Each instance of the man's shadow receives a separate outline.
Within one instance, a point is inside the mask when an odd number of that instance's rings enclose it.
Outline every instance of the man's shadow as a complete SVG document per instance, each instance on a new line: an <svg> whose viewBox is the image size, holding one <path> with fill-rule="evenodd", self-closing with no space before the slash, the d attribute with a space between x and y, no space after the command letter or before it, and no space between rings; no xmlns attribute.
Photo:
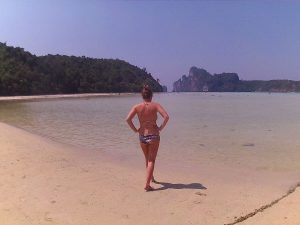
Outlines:
<svg viewBox="0 0 300 225"><path fill-rule="evenodd" d="M162 185L162 187L156 188L155 191L157 191L169 189L197 189L206 190L207 188L201 184L199 183L182 184L180 183L172 183L156 181L154 183Z"/></svg>

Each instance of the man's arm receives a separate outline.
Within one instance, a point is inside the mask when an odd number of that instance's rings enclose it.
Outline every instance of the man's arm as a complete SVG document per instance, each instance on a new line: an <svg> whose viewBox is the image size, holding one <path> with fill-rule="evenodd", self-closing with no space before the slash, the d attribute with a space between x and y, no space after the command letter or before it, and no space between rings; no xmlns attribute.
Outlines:
<svg viewBox="0 0 300 225"><path fill-rule="evenodd" d="M137 128L135 127L132 121L132 120L136 114L137 113L136 110L136 106L134 106L130 111L126 119L127 122L130 127L135 133L138 132Z"/></svg>
<svg viewBox="0 0 300 225"><path fill-rule="evenodd" d="M162 131L166 125L169 119L169 116L164 108L159 104L157 104L157 110L163 118L164 120L160 127L159 128L160 131Z"/></svg>

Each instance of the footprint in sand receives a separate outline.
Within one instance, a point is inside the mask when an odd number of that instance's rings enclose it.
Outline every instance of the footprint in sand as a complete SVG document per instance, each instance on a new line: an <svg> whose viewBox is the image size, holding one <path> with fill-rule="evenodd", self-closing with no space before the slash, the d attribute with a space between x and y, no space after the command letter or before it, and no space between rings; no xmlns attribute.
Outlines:
<svg viewBox="0 0 300 225"><path fill-rule="evenodd" d="M268 167L266 166L259 166L261 167L256 167L257 172L258 171L261 171L268 170Z"/></svg>
<svg viewBox="0 0 300 225"><path fill-rule="evenodd" d="M44 216L44 220L50 222L54 221L52 220L54 219L49 216L49 212L45 212Z"/></svg>
<svg viewBox="0 0 300 225"><path fill-rule="evenodd" d="M203 203L199 200L197 200L192 203L196 204L200 204Z"/></svg>
<svg viewBox="0 0 300 225"><path fill-rule="evenodd" d="M80 204L83 205L88 205L90 203L86 202L88 201L80 200Z"/></svg>
<svg viewBox="0 0 300 225"><path fill-rule="evenodd" d="M87 173L89 172L89 170L84 168L81 168L81 171Z"/></svg>
<svg viewBox="0 0 300 225"><path fill-rule="evenodd" d="M194 194L201 196L207 196L207 194L199 192L197 192Z"/></svg>
<svg viewBox="0 0 300 225"><path fill-rule="evenodd" d="M121 216L124 217L122 218L129 219L129 215L127 214Z"/></svg>
<svg viewBox="0 0 300 225"><path fill-rule="evenodd" d="M247 143L243 144L243 147L254 147L256 145L253 143Z"/></svg>

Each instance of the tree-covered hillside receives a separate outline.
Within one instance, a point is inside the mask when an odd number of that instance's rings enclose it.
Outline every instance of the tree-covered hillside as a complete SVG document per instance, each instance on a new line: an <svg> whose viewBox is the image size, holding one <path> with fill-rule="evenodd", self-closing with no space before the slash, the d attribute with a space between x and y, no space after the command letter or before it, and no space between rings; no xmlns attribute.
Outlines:
<svg viewBox="0 0 300 225"><path fill-rule="evenodd" d="M11 95L57 94L74 93L90 93L113 92L139 92L143 84L148 84L152 86L153 90L158 92L163 91L162 87L145 69L141 69L122 60L114 59L96 59L84 57L53 55L42 56L38 57L18 47L17 48L8 46L4 43L0 43L0 95L4 96Z"/></svg>

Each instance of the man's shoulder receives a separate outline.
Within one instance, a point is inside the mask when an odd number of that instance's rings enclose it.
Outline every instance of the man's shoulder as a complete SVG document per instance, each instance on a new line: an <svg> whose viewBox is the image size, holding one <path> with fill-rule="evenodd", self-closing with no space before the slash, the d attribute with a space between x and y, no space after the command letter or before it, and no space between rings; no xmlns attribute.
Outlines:
<svg viewBox="0 0 300 225"><path fill-rule="evenodd" d="M135 109L141 108L143 104L144 103L139 103L133 106Z"/></svg>
<svg viewBox="0 0 300 225"><path fill-rule="evenodd" d="M157 102L151 102L154 104L152 105L159 106L161 105Z"/></svg>

